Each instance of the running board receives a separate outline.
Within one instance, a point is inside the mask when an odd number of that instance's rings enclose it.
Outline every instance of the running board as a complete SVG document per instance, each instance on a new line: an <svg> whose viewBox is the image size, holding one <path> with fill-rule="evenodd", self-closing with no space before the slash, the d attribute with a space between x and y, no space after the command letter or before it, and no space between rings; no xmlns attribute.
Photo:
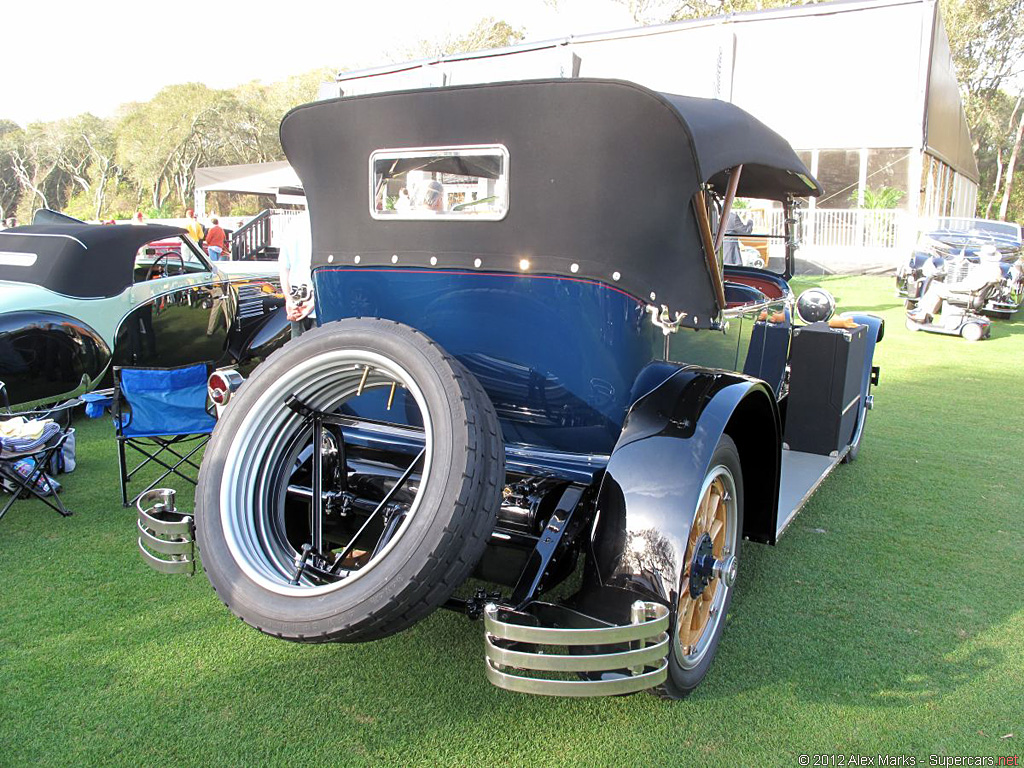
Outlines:
<svg viewBox="0 0 1024 768"><path fill-rule="evenodd" d="M818 487L843 459L849 450L849 446L842 451L832 455L822 455L783 449L778 510L776 540L781 536Z"/></svg>

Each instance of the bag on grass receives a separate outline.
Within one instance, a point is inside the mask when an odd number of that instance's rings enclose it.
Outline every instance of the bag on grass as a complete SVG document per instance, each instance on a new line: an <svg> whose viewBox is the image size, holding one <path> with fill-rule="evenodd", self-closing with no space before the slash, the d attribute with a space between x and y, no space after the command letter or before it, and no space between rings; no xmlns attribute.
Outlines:
<svg viewBox="0 0 1024 768"><path fill-rule="evenodd" d="M74 429L70 429L68 434L59 452L57 452L51 457L50 464L48 468L49 474L54 475L73 472L77 466L76 457L76 439Z"/></svg>
<svg viewBox="0 0 1024 768"><path fill-rule="evenodd" d="M39 475L34 482L34 489L43 496L48 496L60 491L62 485L44 472ZM8 467L23 478L28 478L35 469L35 461L29 457L6 463ZM4 488L9 492L13 493L19 490L13 481L4 479Z"/></svg>

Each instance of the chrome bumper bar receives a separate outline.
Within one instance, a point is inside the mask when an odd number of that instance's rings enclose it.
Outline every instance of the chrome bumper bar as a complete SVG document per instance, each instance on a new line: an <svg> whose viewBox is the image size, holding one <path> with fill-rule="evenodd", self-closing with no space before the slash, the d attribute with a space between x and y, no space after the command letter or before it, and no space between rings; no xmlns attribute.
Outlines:
<svg viewBox="0 0 1024 768"><path fill-rule="evenodd" d="M627 625L603 625L581 628L540 627L501 619L503 612L511 619L524 618L521 614L512 614L491 603L484 608L486 674L491 683L507 690L551 696L586 697L635 693L661 684L667 677L667 667L669 610L660 603L636 601L631 608L631 623ZM561 673L565 679L555 677L538 673ZM558 609L546 604L536 604L549 608ZM589 618L573 612L576 617Z"/></svg>
<svg viewBox="0 0 1024 768"><path fill-rule="evenodd" d="M169 574L185 573L191 575L195 573L194 523L193 516L179 513L175 507L175 491L170 489L153 489L142 494L137 501L138 523L138 546L143 559L149 566L162 573Z"/></svg>

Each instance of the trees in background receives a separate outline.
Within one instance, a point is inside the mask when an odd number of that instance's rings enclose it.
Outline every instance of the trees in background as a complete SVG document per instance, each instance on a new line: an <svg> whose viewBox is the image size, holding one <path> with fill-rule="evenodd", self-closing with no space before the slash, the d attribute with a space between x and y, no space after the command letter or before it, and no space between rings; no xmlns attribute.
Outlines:
<svg viewBox="0 0 1024 768"><path fill-rule="evenodd" d="M0 214L28 220L34 207L56 207L81 218L129 217L140 208L154 215L180 214L191 204L196 167L282 160L278 123L289 108L316 98L319 84L330 80L336 70L323 68L273 84L251 83L220 91L197 83L168 86L148 102L125 105L117 116L106 120L90 115L22 127L0 118ZM1014 219L1024 218L1024 160L1021 156L1024 119L1024 0L940 0L981 174L978 215ZM620 0L639 25L808 3L817 0ZM399 54L404 58L424 58L512 45L525 39L525 30L488 16L462 34L424 42ZM545 1L557 8L557 0Z"/></svg>
<svg viewBox="0 0 1024 768"><path fill-rule="evenodd" d="M482 19L464 34L455 36L450 35L440 39L423 41L412 47L401 52L401 60L431 58L459 53L466 53L481 50L506 47L520 42L525 39L526 30L519 28L514 28L508 22L490 17Z"/></svg>
<svg viewBox="0 0 1024 768"><path fill-rule="evenodd" d="M981 177L977 212L979 216L1018 220L1024 217L1024 179L1024 159L1020 158L1024 133L1024 81L1024 0L940 0L941 13L948 36ZM616 0L628 9L639 25L814 3L818 0Z"/></svg>
<svg viewBox="0 0 1024 768"><path fill-rule="evenodd" d="M979 215L1003 219L1024 217L1024 208L1014 202L1014 190L1022 184L1018 165L1024 122L1022 103L1024 84L1020 79L1024 69L1024 0L941 0L942 11L953 54L982 180L978 206Z"/></svg>
<svg viewBox="0 0 1024 768"><path fill-rule="evenodd" d="M5 217L16 214L21 221L30 221L34 209L47 206L83 219L129 218L139 209L153 216L180 216L191 204L196 169L202 166L265 162L284 158L277 133L281 118L292 106L315 99L320 82L328 81L335 71L323 68L273 84L250 83L222 91L196 83L167 86L146 102L125 104L114 118L102 119L89 114L52 122L30 124L25 129L10 121L0 120L0 213Z"/></svg>
<svg viewBox="0 0 1024 768"><path fill-rule="evenodd" d="M0 120L0 222L12 215L17 209L21 196L21 185L15 169L15 150L21 142L24 132L18 124L8 120Z"/></svg>

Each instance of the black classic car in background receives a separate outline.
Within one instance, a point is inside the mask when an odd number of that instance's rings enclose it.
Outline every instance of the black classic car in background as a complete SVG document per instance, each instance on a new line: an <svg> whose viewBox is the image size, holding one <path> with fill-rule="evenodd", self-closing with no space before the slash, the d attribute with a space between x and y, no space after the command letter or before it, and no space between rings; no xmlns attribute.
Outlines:
<svg viewBox="0 0 1024 768"><path fill-rule="evenodd" d="M658 93L621 81L567 79L431 89L329 100L296 108L282 121L282 144L306 191L311 215L317 328L288 343L263 363L227 403L206 452L193 521L205 571L221 599L245 622L276 637L299 642L363 642L400 632L441 606L484 620L487 676L498 687L551 695L593 696L651 689L672 698L693 691L709 670L726 622L744 540L774 544L820 481L861 447L882 321L866 314L828 321L833 302L822 291L798 303L788 285L796 247L796 197L821 194L820 187L783 139L731 103ZM727 220L735 196L780 201L786 213L786 274L722 264L722 236L710 222ZM192 570L191 519L174 520L172 492L154 492L140 501L141 549L150 565L171 573Z"/></svg>
<svg viewBox="0 0 1024 768"><path fill-rule="evenodd" d="M1007 318L1019 310L1024 299L1024 251L1020 225L1016 223L978 219L946 217L939 219L921 235L913 253L908 260L897 268L896 280L898 294L912 303L921 296L926 279L931 278L942 279L949 283L963 282L970 271L978 268L980 251L983 246L990 245L998 249L1001 257L1002 282L990 291L981 311L996 317Z"/></svg>
<svg viewBox="0 0 1024 768"><path fill-rule="evenodd" d="M252 263L213 265L181 229L159 225L89 226L46 211L36 219L50 222L0 231L0 381L4 382L12 405L26 407L73 396L105 385L113 365L169 367L203 361L224 364L246 362L269 352L288 335L276 266Z"/></svg>

